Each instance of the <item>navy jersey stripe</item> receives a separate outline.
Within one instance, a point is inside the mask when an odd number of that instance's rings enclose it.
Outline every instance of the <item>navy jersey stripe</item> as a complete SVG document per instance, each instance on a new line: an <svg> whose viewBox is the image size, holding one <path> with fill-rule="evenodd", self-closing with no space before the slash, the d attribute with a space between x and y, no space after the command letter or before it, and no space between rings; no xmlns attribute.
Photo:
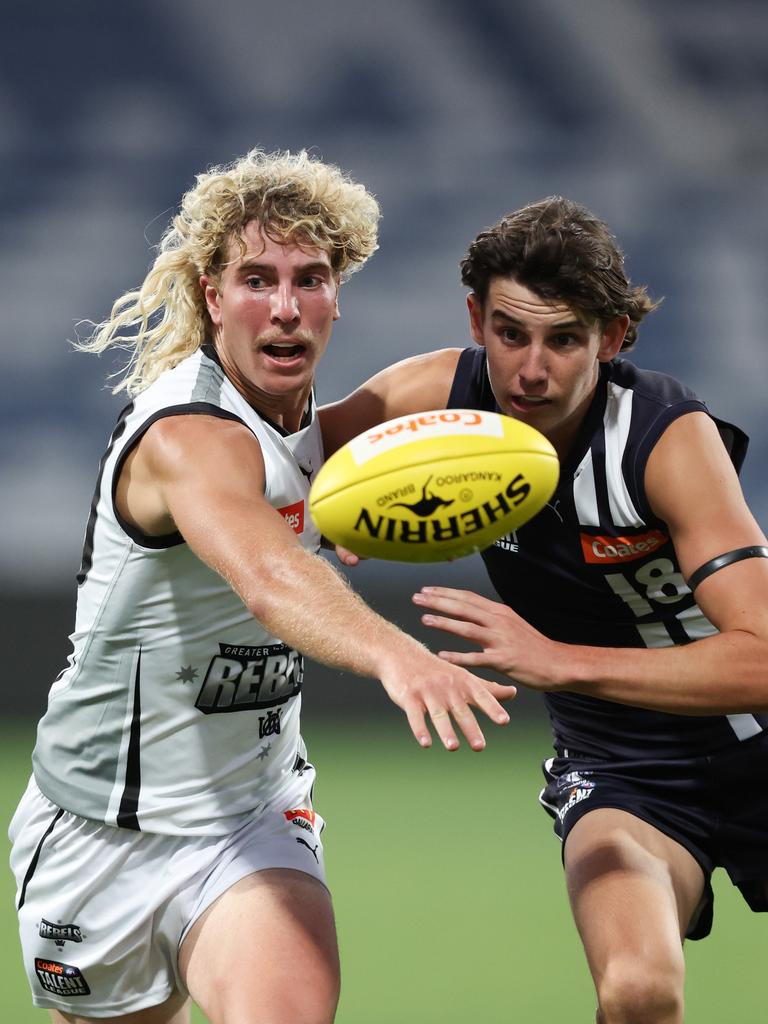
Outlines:
<svg viewBox="0 0 768 1024"><path fill-rule="evenodd" d="M140 764L140 728L141 708L140 685L141 648L139 648L134 681L134 689L133 710L127 755L125 784L116 820L119 827L140 830L138 819L138 806L141 783Z"/></svg>
<svg viewBox="0 0 768 1024"><path fill-rule="evenodd" d="M591 453L595 487L595 492L600 528L606 530L610 528L611 524L610 506L608 496L608 488L606 464L605 437L604 428L601 426L594 436L591 448Z"/></svg>
<svg viewBox="0 0 768 1024"><path fill-rule="evenodd" d="M17 908L19 911L23 906L25 901L27 888L35 872L42 850L44 844L52 832L56 824L64 813L63 809L59 808L39 842L29 865L23 881L21 892Z"/></svg>
<svg viewBox="0 0 768 1024"><path fill-rule="evenodd" d="M121 411L108 446L100 462L99 469L86 530L81 566L76 578L78 586L82 586L86 579L92 565L94 537L97 519L97 512L104 470L108 459L116 443L122 436L126 428L126 421L133 409L135 403L131 402Z"/></svg>

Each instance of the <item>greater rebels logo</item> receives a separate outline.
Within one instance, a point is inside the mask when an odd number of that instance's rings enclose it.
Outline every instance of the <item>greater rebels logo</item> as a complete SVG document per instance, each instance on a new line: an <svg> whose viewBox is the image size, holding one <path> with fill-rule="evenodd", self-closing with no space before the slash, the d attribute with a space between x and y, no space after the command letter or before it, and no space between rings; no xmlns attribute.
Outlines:
<svg viewBox="0 0 768 1024"><path fill-rule="evenodd" d="M661 548L668 542L669 538L659 530L655 529L642 534L631 536L608 536L581 534L580 538L585 561L592 564L616 564L641 558Z"/></svg>
<svg viewBox="0 0 768 1024"><path fill-rule="evenodd" d="M289 810L283 812L287 821L304 829L313 832L316 818L316 812L306 808L298 808Z"/></svg>
<svg viewBox="0 0 768 1024"><path fill-rule="evenodd" d="M299 653L283 644L259 647L219 644L220 654L212 658L194 706L206 714L232 712L273 707L284 703L300 692L303 673L303 660ZM279 732L279 727L270 731Z"/></svg>
<svg viewBox="0 0 768 1024"><path fill-rule="evenodd" d="M53 940L58 947L63 947L66 941L69 941L78 943L82 942L82 935L80 927L74 924L55 924L50 922L43 918L39 926L39 934L41 938L46 939Z"/></svg>
<svg viewBox="0 0 768 1024"><path fill-rule="evenodd" d="M304 501L300 500L290 505L277 509L294 532L298 534L302 533L304 529Z"/></svg>
<svg viewBox="0 0 768 1024"><path fill-rule="evenodd" d="M90 989L78 967L42 958L35 958L35 970L39 981L44 990L56 995L66 997L90 995Z"/></svg>

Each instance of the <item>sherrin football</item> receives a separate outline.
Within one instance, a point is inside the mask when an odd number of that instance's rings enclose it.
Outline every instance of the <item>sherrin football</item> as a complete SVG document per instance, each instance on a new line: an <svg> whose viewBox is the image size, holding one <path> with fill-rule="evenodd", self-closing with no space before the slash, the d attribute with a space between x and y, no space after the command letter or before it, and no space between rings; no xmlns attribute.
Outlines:
<svg viewBox="0 0 768 1024"><path fill-rule="evenodd" d="M325 538L362 556L395 561L432 562L458 558L482 549L524 524L543 508L555 490L559 474L558 458L550 442L533 427L504 415L474 410L455 409L425 412L390 420L353 438L330 457L320 469L309 493L309 509L315 523Z"/></svg>

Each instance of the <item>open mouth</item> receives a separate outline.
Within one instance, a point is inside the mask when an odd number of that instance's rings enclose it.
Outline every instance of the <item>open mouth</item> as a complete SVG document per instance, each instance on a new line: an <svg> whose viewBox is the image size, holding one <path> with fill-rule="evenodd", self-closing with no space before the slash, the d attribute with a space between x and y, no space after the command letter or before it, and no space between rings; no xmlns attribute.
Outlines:
<svg viewBox="0 0 768 1024"><path fill-rule="evenodd" d="M300 343L270 343L263 347L264 353L274 359L287 361L302 356L306 350L305 346Z"/></svg>
<svg viewBox="0 0 768 1024"><path fill-rule="evenodd" d="M544 406L550 404L550 399L542 397L538 397L518 395L511 396L513 404L521 408L528 409L540 408Z"/></svg>

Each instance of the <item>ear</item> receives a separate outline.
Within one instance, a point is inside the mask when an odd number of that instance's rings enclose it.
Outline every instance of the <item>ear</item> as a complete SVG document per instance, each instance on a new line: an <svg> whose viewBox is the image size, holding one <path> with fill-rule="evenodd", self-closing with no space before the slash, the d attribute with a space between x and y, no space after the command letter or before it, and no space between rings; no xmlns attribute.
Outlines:
<svg viewBox="0 0 768 1024"><path fill-rule="evenodd" d="M221 326L222 317L220 303L220 295L217 287L208 275L203 275L199 278L199 282L202 289L207 309L212 322L217 327Z"/></svg>
<svg viewBox="0 0 768 1024"><path fill-rule="evenodd" d="M483 330L484 320L484 312L482 303L476 293L472 292L467 297L467 304L469 313L470 327L470 332L473 339L480 346L485 347L485 342Z"/></svg>
<svg viewBox="0 0 768 1024"><path fill-rule="evenodd" d="M608 322L602 334L597 357L599 362L610 362L619 352L623 343L630 321L628 315L623 315L614 318Z"/></svg>

